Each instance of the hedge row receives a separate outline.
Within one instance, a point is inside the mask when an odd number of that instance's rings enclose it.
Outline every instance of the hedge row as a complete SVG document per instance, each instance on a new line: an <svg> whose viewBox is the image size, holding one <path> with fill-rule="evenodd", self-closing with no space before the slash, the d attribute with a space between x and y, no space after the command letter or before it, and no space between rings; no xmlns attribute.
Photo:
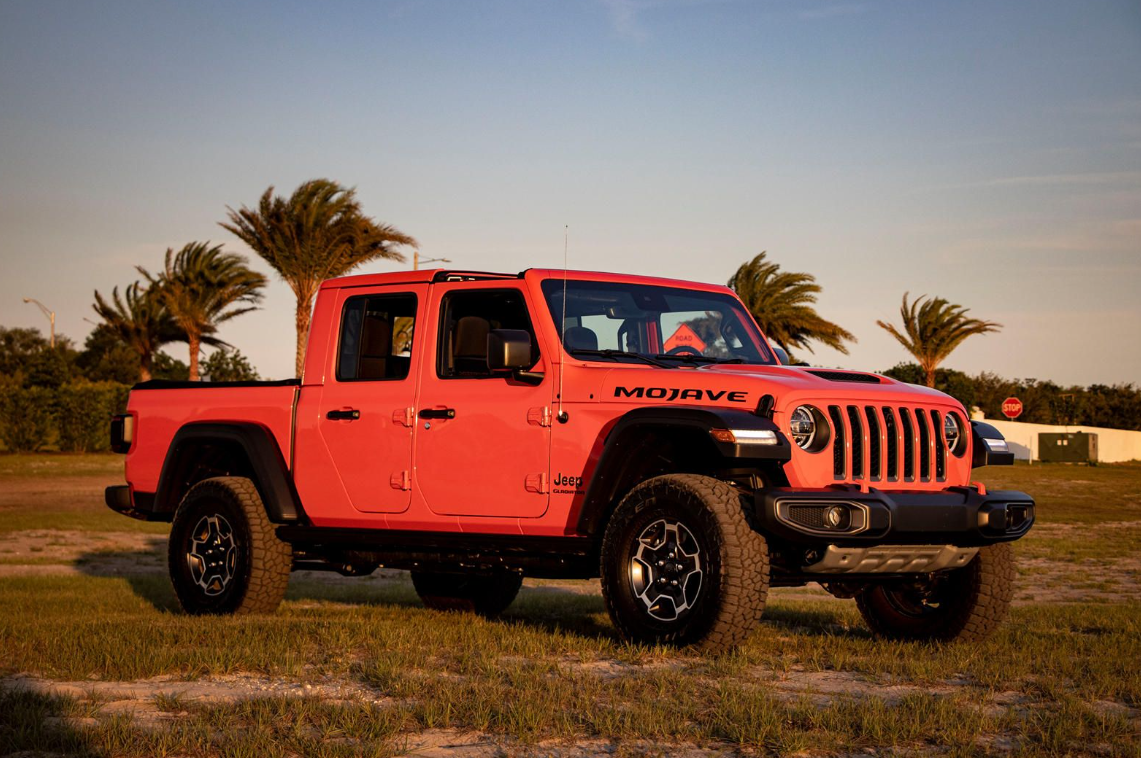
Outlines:
<svg viewBox="0 0 1141 758"><path fill-rule="evenodd" d="M62 452L99 452L108 450L110 417L125 410L130 386L111 382L79 382L63 385L56 389L37 387L0 386L0 440L9 452L34 452L54 443Z"/></svg>

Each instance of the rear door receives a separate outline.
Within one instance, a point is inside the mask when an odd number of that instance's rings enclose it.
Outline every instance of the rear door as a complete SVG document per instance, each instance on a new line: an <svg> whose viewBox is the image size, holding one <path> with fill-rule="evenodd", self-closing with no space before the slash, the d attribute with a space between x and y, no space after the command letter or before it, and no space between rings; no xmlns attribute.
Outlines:
<svg viewBox="0 0 1141 758"><path fill-rule="evenodd" d="M352 504L357 511L393 513L405 511L410 505L412 437L417 369L423 341L419 311L426 306L427 284L341 289L336 310L339 324L335 349L335 368L323 387L318 428Z"/></svg>
<svg viewBox="0 0 1141 758"><path fill-rule="evenodd" d="M552 378L540 350L526 293L517 283L501 280L488 282L439 283L432 286L434 347L422 365L415 447L416 483L432 512L448 515L533 518L543 515L548 505ZM541 382L534 386L487 369L487 336L494 329L525 330L532 336L532 371L545 374Z"/></svg>

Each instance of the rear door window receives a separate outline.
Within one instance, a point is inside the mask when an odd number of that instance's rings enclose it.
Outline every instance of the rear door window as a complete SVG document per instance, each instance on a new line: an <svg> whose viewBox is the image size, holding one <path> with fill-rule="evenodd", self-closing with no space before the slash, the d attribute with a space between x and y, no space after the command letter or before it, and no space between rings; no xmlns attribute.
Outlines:
<svg viewBox="0 0 1141 758"><path fill-rule="evenodd" d="M342 314L336 377L338 381L389 381L406 379L410 372L417 303L415 294L364 295L350 298L345 301Z"/></svg>

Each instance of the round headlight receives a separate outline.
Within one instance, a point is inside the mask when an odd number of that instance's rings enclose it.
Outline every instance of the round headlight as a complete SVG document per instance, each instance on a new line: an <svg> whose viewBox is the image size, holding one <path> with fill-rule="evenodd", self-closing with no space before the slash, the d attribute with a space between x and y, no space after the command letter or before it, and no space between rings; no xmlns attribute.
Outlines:
<svg viewBox="0 0 1141 758"><path fill-rule="evenodd" d="M792 413L790 417L790 433L795 443L803 449L808 449L812 446L816 433L816 421L811 409L806 406L799 406Z"/></svg>
<svg viewBox="0 0 1141 758"><path fill-rule="evenodd" d="M949 413L944 416L943 429L943 433L947 448L952 451L957 451L961 435L961 431L959 422L954 414Z"/></svg>

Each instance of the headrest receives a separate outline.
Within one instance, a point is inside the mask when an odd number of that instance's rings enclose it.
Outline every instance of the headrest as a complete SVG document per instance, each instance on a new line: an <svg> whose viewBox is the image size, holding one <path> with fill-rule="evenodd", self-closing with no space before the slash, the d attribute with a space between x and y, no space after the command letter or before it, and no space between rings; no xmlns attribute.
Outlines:
<svg viewBox="0 0 1141 758"><path fill-rule="evenodd" d="M577 350L598 350L598 339L596 333L592 330L588 328L580 326L566 328L564 336L564 345L568 351Z"/></svg>
<svg viewBox="0 0 1141 758"><path fill-rule="evenodd" d="M478 357L486 359L488 347L487 342L490 326L488 320L477 316L466 316L459 319L456 326L454 356L459 357Z"/></svg>
<svg viewBox="0 0 1141 758"><path fill-rule="evenodd" d="M363 326L361 356L386 357L391 354L391 325L386 318L375 315L366 315Z"/></svg>

